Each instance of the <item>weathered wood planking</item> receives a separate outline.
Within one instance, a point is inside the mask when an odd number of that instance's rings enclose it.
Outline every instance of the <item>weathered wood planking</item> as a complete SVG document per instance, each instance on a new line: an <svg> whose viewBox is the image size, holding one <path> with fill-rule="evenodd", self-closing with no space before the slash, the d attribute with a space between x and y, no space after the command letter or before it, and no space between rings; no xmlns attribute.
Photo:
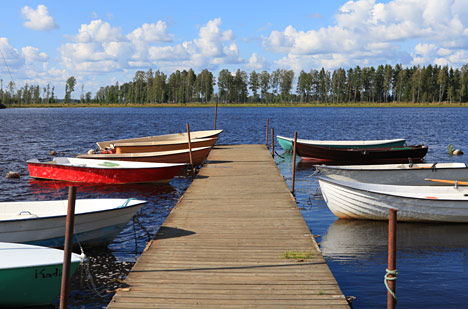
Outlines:
<svg viewBox="0 0 468 309"><path fill-rule="evenodd" d="M210 308L350 308L326 263L271 155L264 145L229 145L214 147L207 162L179 202L174 208L153 240L137 262L126 280L129 288L118 290L108 308L185 308L189 307ZM311 259L302 260L286 259L283 255L288 251L313 252Z"/></svg>

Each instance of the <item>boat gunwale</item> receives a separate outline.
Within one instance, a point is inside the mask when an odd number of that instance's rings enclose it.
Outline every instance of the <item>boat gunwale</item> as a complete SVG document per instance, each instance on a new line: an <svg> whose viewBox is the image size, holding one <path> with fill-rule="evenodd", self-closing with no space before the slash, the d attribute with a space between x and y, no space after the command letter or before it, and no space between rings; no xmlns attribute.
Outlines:
<svg viewBox="0 0 468 309"><path fill-rule="evenodd" d="M158 157L183 154L187 154L191 151L189 149L180 149L178 150L157 151L151 152L146 152L124 153L116 154L118 153L105 154L101 153L93 154L82 154L78 155L78 158L86 159L94 157L95 158L100 158L100 156L113 156L110 158L117 158L121 157L128 158L135 158L154 157ZM191 150L192 153L195 152L211 149L211 146L207 146L203 147L192 148ZM173 163L176 164L183 164L185 165L189 163ZM120 160L115 159L116 162Z"/></svg>
<svg viewBox="0 0 468 309"><path fill-rule="evenodd" d="M125 209L130 209L138 206L141 207L149 202L148 201L140 200L131 200L130 202L134 201L138 201L138 203L130 205L122 205L109 209L93 210L91 211L75 213L75 216L80 216L92 214L97 214L107 212L112 212ZM8 223L17 221L34 220L55 219L68 216L66 213L62 215L41 216L35 217L5 219L0 219L0 222L8 222ZM77 199L76 202L83 200L100 200L98 199ZM58 201L63 201L65 204L69 202L66 200L55 200ZM51 201L31 201L34 202L53 202ZM5 203L17 203L15 202L1 202L0 204ZM28 203L28 201L21 201L20 203ZM118 199L121 200L126 200L124 199ZM29 210L24 210L27 211Z"/></svg>
<svg viewBox="0 0 468 309"><path fill-rule="evenodd" d="M396 171L411 171L426 170L433 169L430 167L419 167L405 168L407 167L401 168L393 168L371 169L366 167L378 165L390 165L388 164L381 164L359 165L337 165L317 164L312 165L320 172L321 168L325 169L334 170L348 171L353 172L373 172ZM465 163L457 162L452 162L457 165L450 167L442 167L438 168L436 165L433 170L440 171L438 170L468 169L468 167ZM429 163L414 163L414 165L423 164L431 164Z"/></svg>
<svg viewBox="0 0 468 309"><path fill-rule="evenodd" d="M369 146L374 144L376 145L385 143L406 142L406 139L399 139L377 140L315 140L301 139L297 139L297 142L300 143L314 145L321 147L326 147L326 144L341 146L343 146L347 143L358 143L350 146L352 147L361 145L364 146ZM277 135L277 137L287 141L294 142L294 138L285 137L283 136ZM368 143L362 143L366 141Z"/></svg>
<svg viewBox="0 0 468 309"><path fill-rule="evenodd" d="M170 141L172 140L164 141L157 141L149 142L151 141L135 142L113 143L111 143L111 147L115 148L120 147L133 147L154 146L161 146L178 145L189 144L188 140L179 139L181 140L176 140ZM195 144L199 143L208 142L216 142L218 138L217 137L215 138L197 138L191 139L191 143ZM210 146L205 146L208 147Z"/></svg>
<svg viewBox="0 0 468 309"><path fill-rule="evenodd" d="M84 168L89 169L95 169L123 171L123 172L128 171L133 171L135 172L140 169L144 170L151 169L165 169L170 168L181 167L187 165L184 163L163 163L151 162L129 161L107 160L102 160L110 163L117 162L120 164L125 164L128 162L132 163L153 164L163 164L168 166L154 166L138 167L140 166L132 167L105 166L89 166L85 165L65 164L58 163L55 161L37 162L28 160L27 163L37 166L42 165L40 166L49 167L53 166L60 167L64 167L78 169ZM98 159L76 158L82 160L87 160L98 161ZM42 177L32 177L35 178L40 178ZM49 178L41 178L43 179L47 179Z"/></svg>

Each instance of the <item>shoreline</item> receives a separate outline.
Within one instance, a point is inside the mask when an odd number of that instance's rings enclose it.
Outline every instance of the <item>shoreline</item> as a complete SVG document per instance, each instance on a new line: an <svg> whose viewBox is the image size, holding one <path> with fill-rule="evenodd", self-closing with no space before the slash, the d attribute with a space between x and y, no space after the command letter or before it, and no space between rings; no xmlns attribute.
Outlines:
<svg viewBox="0 0 468 309"><path fill-rule="evenodd" d="M388 103L376 103L362 102L360 103L267 103L222 103L218 104L218 107L295 107L305 107L309 108L320 107L368 107L372 108L379 107L384 107L388 108L397 107L414 107L418 108L437 107L441 108L468 107L468 103L401 103L394 102ZM16 108L79 108L88 107L97 108L101 107L105 108L112 107L134 107L138 108L151 107L177 107L181 108L188 107L215 107L217 103L159 103L137 104L123 104L115 103L103 104L91 103L87 104L81 103L56 103L52 104L27 104L11 106L6 106L7 109Z"/></svg>

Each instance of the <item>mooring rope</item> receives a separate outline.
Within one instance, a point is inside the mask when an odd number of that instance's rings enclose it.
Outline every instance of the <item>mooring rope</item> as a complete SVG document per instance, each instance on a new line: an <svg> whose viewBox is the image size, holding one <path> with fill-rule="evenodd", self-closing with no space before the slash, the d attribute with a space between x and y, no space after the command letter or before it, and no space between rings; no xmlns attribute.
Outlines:
<svg viewBox="0 0 468 309"><path fill-rule="evenodd" d="M93 278L90 268L90 262L88 258L82 265L83 265L82 270L84 270L85 274L85 279L84 279L89 289L93 291L96 295L102 298L108 297L106 296L109 294L105 293L103 294L98 290ZM82 276L83 278L83 274L82 272Z"/></svg>
<svg viewBox="0 0 468 309"><path fill-rule="evenodd" d="M387 281L395 281L397 278L398 272L395 268L395 270L392 270L386 269L386 273L384 277L384 284L388 291L392 296L395 300L395 304L397 302L397 298L395 293L389 287ZM395 277L388 277L389 275L393 275Z"/></svg>
<svg viewBox="0 0 468 309"><path fill-rule="evenodd" d="M276 151L275 150L275 154L279 157L283 159L285 158L285 157L281 155Z"/></svg>
<svg viewBox="0 0 468 309"><path fill-rule="evenodd" d="M152 238L150 233L149 232L144 226L138 219L136 215L134 215L133 218L133 222L137 224L146 235L148 239L147 241L150 241ZM135 233L137 232L135 231L134 231Z"/></svg>

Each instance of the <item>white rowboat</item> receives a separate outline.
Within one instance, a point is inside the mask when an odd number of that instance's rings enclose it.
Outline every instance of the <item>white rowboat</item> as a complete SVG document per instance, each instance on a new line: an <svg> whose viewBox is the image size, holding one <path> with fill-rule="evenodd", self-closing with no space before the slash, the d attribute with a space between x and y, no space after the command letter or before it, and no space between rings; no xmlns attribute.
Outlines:
<svg viewBox="0 0 468 309"><path fill-rule="evenodd" d="M336 180L326 177L319 177L319 182L324 199L330 210L340 219L357 219L388 220L388 210L392 208L397 210L397 221L461 222L468 222L468 187L456 186L410 186L377 184Z"/></svg>
<svg viewBox="0 0 468 309"><path fill-rule="evenodd" d="M419 164L389 164L367 165L344 165L340 166L324 165L315 165L315 168L322 174L330 178L338 180L363 182L367 183L386 184L413 185L425 186L436 185L447 185L443 183L426 181L425 178L430 178L450 180L454 179L462 181L468 181L468 168L465 163L423 163Z"/></svg>
<svg viewBox="0 0 468 309"><path fill-rule="evenodd" d="M56 201L41 201L7 202L0 203L0 242L25 243L50 247L62 247L64 243L65 228L68 200L58 200ZM115 238L146 201L130 199L76 199L75 209L74 241L79 241L82 245L93 246L107 245Z"/></svg>

